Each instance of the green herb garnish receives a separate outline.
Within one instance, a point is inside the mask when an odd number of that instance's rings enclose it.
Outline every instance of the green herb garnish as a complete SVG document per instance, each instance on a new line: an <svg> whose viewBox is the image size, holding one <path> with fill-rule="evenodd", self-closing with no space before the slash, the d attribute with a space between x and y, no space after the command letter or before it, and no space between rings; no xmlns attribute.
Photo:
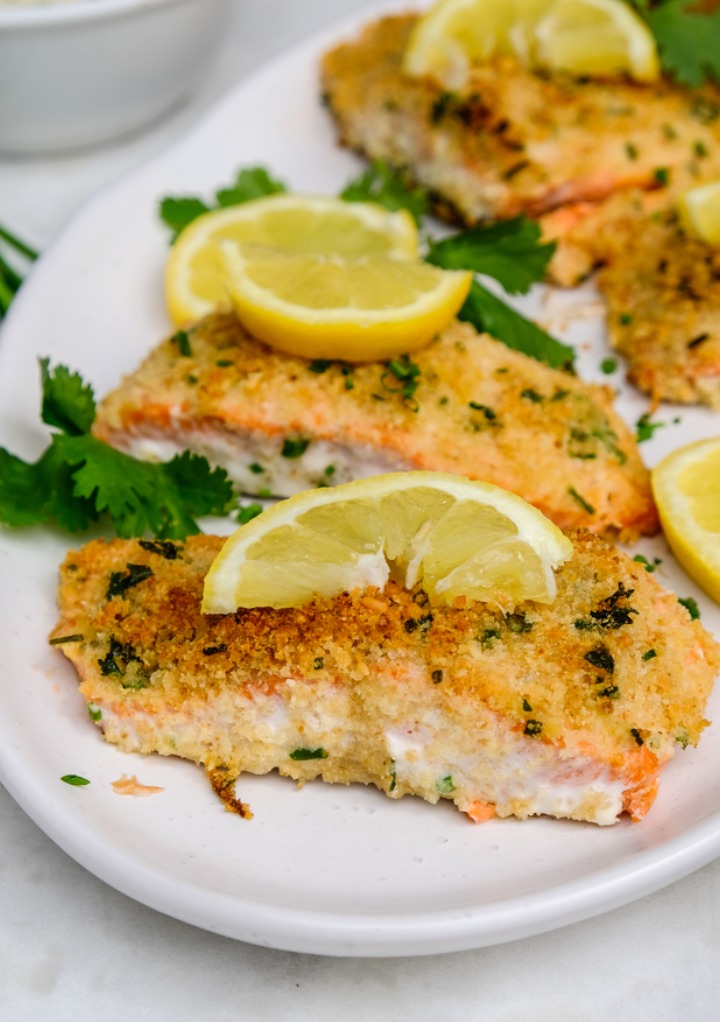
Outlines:
<svg viewBox="0 0 720 1022"><path fill-rule="evenodd" d="M444 795L452 794L455 790L455 786L451 775L447 775L436 780L436 789L439 794Z"/></svg>
<svg viewBox="0 0 720 1022"><path fill-rule="evenodd" d="M38 257L38 252L6 228L0 225L0 319L1 321L23 281L24 267L22 272L3 255L5 248L9 248L13 254L12 258L17 259L18 255L25 262L34 262Z"/></svg>
<svg viewBox="0 0 720 1022"><path fill-rule="evenodd" d="M73 533L108 518L119 537L141 536L147 532L164 539L181 539L199 531L195 516L224 513L233 493L224 469L211 469L205 458L186 452L165 463L141 462L111 447L88 433L96 412L92 391L77 375L61 365L51 371L46 360L41 360L42 420L62 431L52 433L51 443L38 461L29 464L0 447L0 523L18 527L53 522Z"/></svg>
<svg viewBox="0 0 720 1022"><path fill-rule="evenodd" d="M402 397L404 403L413 411L418 412L419 406L414 395L419 385L421 373L420 367L412 361L409 355L403 355L398 359L393 359L385 363L387 367L381 378L382 385L386 391L398 394Z"/></svg>
<svg viewBox="0 0 720 1022"><path fill-rule="evenodd" d="M705 11L693 0L660 0L654 3L649 0L631 0L632 5L638 8L648 23L656 39L663 69L677 79L681 84L695 88L705 81L720 81L720 10Z"/></svg>
<svg viewBox="0 0 720 1022"><path fill-rule="evenodd" d="M174 560L178 558L179 550L178 546L170 541L156 540L139 540L139 546L147 551L158 555L168 560Z"/></svg>
<svg viewBox="0 0 720 1022"><path fill-rule="evenodd" d="M414 186L400 174L394 171L384 160L374 160L366 171L348 183L339 196L347 202L361 202L370 201L378 203L391 211L407 210L418 223L429 211L430 205L427 192L423 189Z"/></svg>
<svg viewBox="0 0 720 1022"><path fill-rule="evenodd" d="M524 216L520 216L499 222L486 226L482 225L460 232L438 242L430 242L427 261L444 269L472 270L495 278L509 294L527 293L532 284L543 279L548 264L556 248L555 243L541 243L541 230L536 222Z"/></svg>
<svg viewBox="0 0 720 1022"><path fill-rule="evenodd" d="M222 643L205 647L202 651L204 656L211 656L215 655L219 653L226 652L228 647L226 643Z"/></svg>
<svg viewBox="0 0 720 1022"><path fill-rule="evenodd" d="M666 423L660 422L653 422L650 417L650 413L644 413L638 420L636 424L636 438L638 443L644 442L651 439L657 430L664 427Z"/></svg>
<svg viewBox="0 0 720 1022"><path fill-rule="evenodd" d="M67 635L49 639L49 645L58 645L73 642L83 641L84 637L82 634L71 634Z"/></svg>
<svg viewBox="0 0 720 1022"><path fill-rule="evenodd" d="M615 667L614 658L606 646L601 644L584 654L584 659L594 667L604 671L609 674L613 674Z"/></svg>
<svg viewBox="0 0 720 1022"><path fill-rule="evenodd" d="M162 199L159 206L159 217L173 233L173 239L196 218L212 209L241 204L247 201L286 191L286 186L280 181L272 177L264 167L249 167L239 171L234 182L216 191L214 200L206 201L197 197L167 197Z"/></svg>
<svg viewBox="0 0 720 1022"><path fill-rule="evenodd" d="M693 620L697 620L702 616L696 600L690 596L686 598L678 598L678 602L687 610Z"/></svg>
<svg viewBox="0 0 720 1022"><path fill-rule="evenodd" d="M243 505L237 510L236 519L240 525L246 524L261 514L264 508L258 503L251 503L249 504Z"/></svg>
<svg viewBox="0 0 720 1022"><path fill-rule="evenodd" d="M643 554L638 554L633 557L633 561L643 565L645 569L648 573L654 573L656 569L663 561L659 558L654 558L651 563Z"/></svg>
<svg viewBox="0 0 720 1022"><path fill-rule="evenodd" d="M295 438L285 438L281 450L281 456L290 459L295 459L301 457L307 449L310 443L309 439L301 437Z"/></svg>
<svg viewBox="0 0 720 1022"><path fill-rule="evenodd" d="M91 783L88 779L76 774L66 774L61 777L60 780L72 786L85 786Z"/></svg>
<svg viewBox="0 0 720 1022"><path fill-rule="evenodd" d="M171 339L177 346L179 354L184 357L192 357L192 351L188 332L184 330L178 330L172 337Z"/></svg>
<svg viewBox="0 0 720 1022"><path fill-rule="evenodd" d="M314 749L308 748L299 748L292 751L289 755L292 760L297 761L302 761L318 759L323 759L328 757L328 753L322 746Z"/></svg>
<svg viewBox="0 0 720 1022"><path fill-rule="evenodd" d="M580 506L584 510L591 515L596 513L595 507L588 501L573 487L569 486L567 490L568 495L572 497Z"/></svg>
<svg viewBox="0 0 720 1022"><path fill-rule="evenodd" d="M575 355L573 348L558 341L534 323L521 315L477 281L473 281L468 297L458 314L458 318L472 324L479 333L486 332L511 348L555 368L567 369L572 366Z"/></svg>
<svg viewBox="0 0 720 1022"><path fill-rule="evenodd" d="M153 576L153 570L148 566L128 563L125 572L117 571L111 573L109 583L106 592L106 599L109 600L116 596L123 595L128 589L137 585L148 578Z"/></svg>

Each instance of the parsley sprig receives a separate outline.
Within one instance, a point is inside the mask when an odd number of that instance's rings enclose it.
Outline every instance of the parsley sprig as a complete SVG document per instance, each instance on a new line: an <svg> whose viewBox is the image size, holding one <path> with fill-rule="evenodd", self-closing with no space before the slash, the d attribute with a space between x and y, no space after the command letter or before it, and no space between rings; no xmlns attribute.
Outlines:
<svg viewBox="0 0 720 1022"><path fill-rule="evenodd" d="M425 258L430 263L444 269L465 269L494 278L509 294L526 294L533 283L541 281L555 248L554 243L542 243L540 227L524 215L503 222L478 226L452 234L440 241L428 241ZM575 354L573 348L558 341L475 280L458 318L470 323L480 332L488 333L508 346L555 368L572 368ZM382 161L374 161L368 170L349 183L341 193L341 197L355 201L375 201L391 210L406 209L418 220L428 213L430 206L428 193L410 184Z"/></svg>
<svg viewBox="0 0 720 1022"><path fill-rule="evenodd" d="M404 176L392 170L386 162L377 159L358 177L350 181L339 195L342 199L349 202L376 202L391 211L407 210L419 224L430 211L430 204L427 192L422 188L413 186Z"/></svg>
<svg viewBox="0 0 720 1022"><path fill-rule="evenodd" d="M286 184L271 176L265 168L257 166L240 169L234 181L216 191L212 200L208 201L196 196L166 197L161 200L159 208L160 218L173 233L173 239L196 218L212 209L228 207L273 194L283 193L287 191Z"/></svg>
<svg viewBox="0 0 720 1022"><path fill-rule="evenodd" d="M703 5L696 0L629 0L630 4L645 18L656 40L663 69L684 85L696 88L708 80L720 83L720 9L703 9Z"/></svg>
<svg viewBox="0 0 720 1022"><path fill-rule="evenodd" d="M140 462L95 438L89 433L96 413L92 388L78 375L61 365L51 369L47 359L40 360L42 391L41 418L54 429L49 446L35 463L27 462L0 447L0 522L10 526L28 526L51 522L71 532L86 530L93 523L109 520L118 536L127 537L151 534L166 539L180 539L199 531L197 516L225 513L232 498L231 485L223 469L211 469L205 458L186 452L165 463Z"/></svg>

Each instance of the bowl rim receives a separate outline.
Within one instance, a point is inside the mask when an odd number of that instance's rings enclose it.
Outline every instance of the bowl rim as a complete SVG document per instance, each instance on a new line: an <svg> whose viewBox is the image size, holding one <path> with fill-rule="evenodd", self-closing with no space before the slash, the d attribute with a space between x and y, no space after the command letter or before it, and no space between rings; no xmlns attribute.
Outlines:
<svg viewBox="0 0 720 1022"><path fill-rule="evenodd" d="M58 27L65 24L100 21L113 16L137 12L158 7L194 3L198 0L63 0L63 2L51 4L40 3L30 6L0 6L0 29Z"/></svg>

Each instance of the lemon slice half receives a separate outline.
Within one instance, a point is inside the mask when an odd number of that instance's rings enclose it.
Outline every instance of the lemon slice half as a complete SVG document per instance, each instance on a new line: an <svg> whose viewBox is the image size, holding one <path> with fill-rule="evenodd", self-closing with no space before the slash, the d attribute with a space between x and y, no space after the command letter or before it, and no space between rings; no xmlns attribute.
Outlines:
<svg viewBox="0 0 720 1022"><path fill-rule="evenodd" d="M713 246L720 246L720 181L714 181L703 185L697 186L685 192L678 200L678 210L682 225L688 235L699 239Z"/></svg>
<svg viewBox="0 0 720 1022"><path fill-rule="evenodd" d="M174 323L180 325L195 321L228 301L221 277L218 259L218 244L224 240L266 245L307 254L335 254L344 258L357 258L369 255L395 256L411 259L418 257L418 233L414 220L407 211L390 212L375 203L350 203L329 197L282 194L270 196L203 214L183 230L172 247L166 266L165 291L168 310Z"/></svg>
<svg viewBox="0 0 720 1022"><path fill-rule="evenodd" d="M640 81L654 81L659 77L660 67L655 41L645 22L622 0L465 0L441 0L418 21L403 59L405 70L412 75L433 77L448 89L459 89L466 83L470 66L496 55L513 54L525 64L582 75L610 76L625 73Z"/></svg>
<svg viewBox="0 0 720 1022"><path fill-rule="evenodd" d="M312 359L322 358L357 362L387 359L421 348L450 323L467 296L473 278L470 272L441 270L419 260L398 259L385 255L370 255L361 259L344 259L337 255L299 253L258 245L238 245L226 242L220 246L225 266L225 285L238 317L253 335L282 351Z"/></svg>
<svg viewBox="0 0 720 1022"><path fill-rule="evenodd" d="M720 603L720 437L700 441L679 449L663 459L651 474L653 492L666 538L677 559L687 572L716 602Z"/></svg>
<svg viewBox="0 0 720 1022"><path fill-rule="evenodd" d="M442 473L404 472L376 476L327 489L306 491L273 506L235 532L224 545L206 576L203 603L205 613L232 613L239 607L298 607L316 596L331 597L344 591L375 586L382 588L391 575L408 589L420 584L432 599L451 603L458 596L492 601L508 610L524 599L550 603L556 592L553 570L572 556L572 544L553 523L521 498L492 485Z"/></svg>

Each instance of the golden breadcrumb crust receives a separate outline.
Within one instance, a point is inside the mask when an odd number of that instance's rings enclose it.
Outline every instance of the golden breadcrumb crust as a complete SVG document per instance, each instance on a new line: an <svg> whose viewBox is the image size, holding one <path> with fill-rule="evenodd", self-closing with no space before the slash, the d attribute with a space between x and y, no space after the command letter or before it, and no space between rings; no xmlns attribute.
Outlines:
<svg viewBox="0 0 720 1022"><path fill-rule="evenodd" d="M563 247L554 255L556 275L569 285L580 272L600 267L597 284L607 304L607 317L611 343L627 360L629 381L651 397L655 406L661 401L706 404L720 409L720 250L685 234L674 208L679 189L670 189L667 194L631 192L617 195L600 205L566 208L543 219L546 235L563 235Z"/></svg>
<svg viewBox="0 0 720 1022"><path fill-rule="evenodd" d="M401 394L402 383L384 363L320 365L274 351L247 334L232 314L213 314L186 333L190 354L183 355L173 337L164 342L128 377L100 403L93 430L98 437L121 449L139 438L175 438L187 447L200 436L205 454L222 465L222 452L235 443L240 454L248 437L270 438L275 442L278 460L283 439L309 441L309 450L320 441L364 453L355 457L361 468L364 456L385 458L392 467L445 471L497 484L522 496L563 528L583 527L630 537L657 532L658 524L647 475L631 431L612 407L613 390L584 383L571 375L549 368L458 321L412 359L420 371L411 401ZM328 479L324 462L306 485L325 485ZM261 472L247 477L259 493L267 484Z"/></svg>
<svg viewBox="0 0 720 1022"><path fill-rule="evenodd" d="M589 753L606 763L623 762L642 746L663 762L676 744L696 743L705 724L704 708L720 663L720 646L643 567L586 531L574 535L575 556L557 572L558 596L551 606L526 603L508 615L479 602L449 607L431 605L423 592L410 593L389 582L386 591L344 593L333 599L318 599L298 609L241 609L234 615L202 615L200 607L204 575L222 544L220 537L198 536L172 548L134 541L95 541L66 556L59 591L60 618L51 638L80 671L84 697L95 705L121 707L126 719L153 719L162 734L162 715L172 710L197 723L192 742L179 749L155 740L155 750L192 757L209 768L237 768L239 756L226 733L203 734L202 711L212 701L228 696L240 715L244 697L294 686L298 679L331 701L333 692L350 687L357 698L397 720L435 707L474 728L489 712L504 720L507 729L522 732L534 721L527 740L553 742L568 755ZM143 578L108 599L108 587L127 576L129 565L146 567ZM308 720L316 713L309 699ZM110 737L123 744L123 734Z"/></svg>
<svg viewBox="0 0 720 1022"><path fill-rule="evenodd" d="M655 405L661 401L707 404L720 410L720 250L686 235L679 225L675 214L670 212L659 216L627 218L612 234L605 250L606 265L599 274L599 286L608 304L608 320L611 343L628 361L628 379L651 397Z"/></svg>
<svg viewBox="0 0 720 1022"><path fill-rule="evenodd" d="M707 179L720 175L720 90L711 85L692 91L667 80L648 85L623 79L599 80L526 69L506 57L475 65L461 94L449 93L430 79L413 79L402 72L402 57L418 15L387 17L366 26L356 39L343 43L326 54L321 65L321 89L344 144L372 158L383 158L434 193L439 211L469 224L486 219L503 219L523 212L536 217L567 203L599 202L620 188L656 188L669 176L692 183L700 174Z"/></svg>

